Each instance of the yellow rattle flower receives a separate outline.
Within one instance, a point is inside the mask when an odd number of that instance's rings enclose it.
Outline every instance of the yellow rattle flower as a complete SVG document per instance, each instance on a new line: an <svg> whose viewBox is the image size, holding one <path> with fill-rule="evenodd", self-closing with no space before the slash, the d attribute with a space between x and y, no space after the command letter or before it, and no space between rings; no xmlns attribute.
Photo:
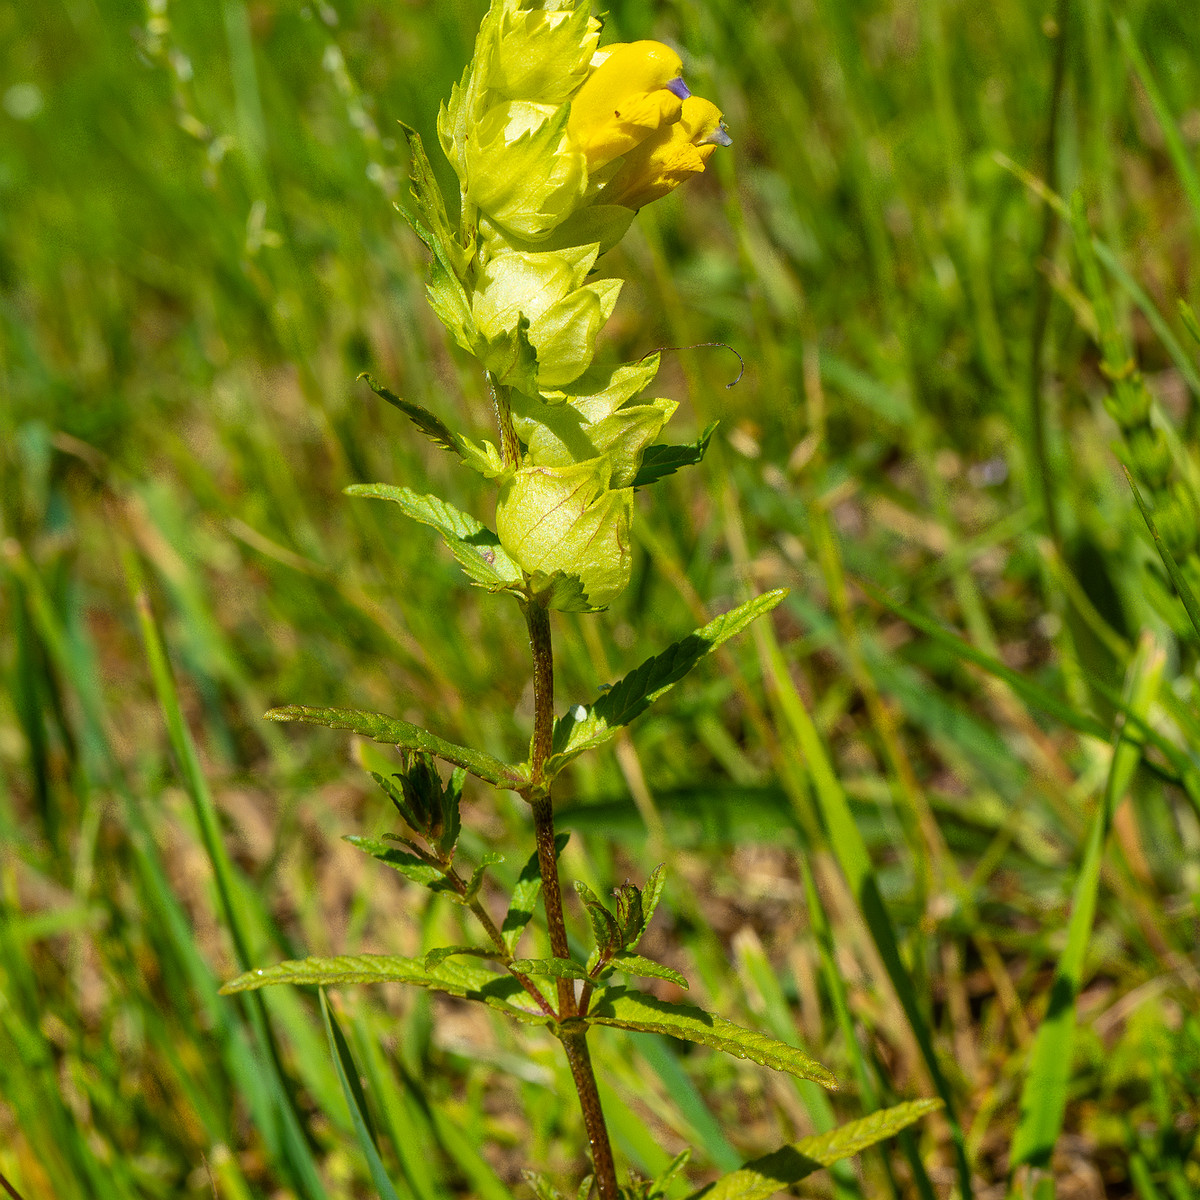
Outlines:
<svg viewBox="0 0 1200 1200"><path fill-rule="evenodd" d="M678 120L688 91L681 78L682 62L676 52L654 40L612 45L599 53L606 54L573 97L567 129L570 140L586 157L589 172L627 153L655 131Z"/></svg>
<svg viewBox="0 0 1200 1200"><path fill-rule="evenodd" d="M676 123L660 128L627 153L621 166L602 193L602 202L635 209L664 196L692 175L702 173L706 163L717 147L732 144L723 124L721 112L714 104L700 97L690 96L683 101L681 117Z"/></svg>

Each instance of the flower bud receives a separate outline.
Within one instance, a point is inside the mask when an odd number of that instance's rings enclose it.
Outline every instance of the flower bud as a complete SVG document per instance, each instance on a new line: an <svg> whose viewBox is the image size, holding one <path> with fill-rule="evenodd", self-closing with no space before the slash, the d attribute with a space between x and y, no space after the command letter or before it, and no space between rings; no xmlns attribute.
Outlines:
<svg viewBox="0 0 1200 1200"><path fill-rule="evenodd" d="M535 592L550 586L558 573L576 579L582 591L582 606L587 609L604 608L626 588L631 574L630 530L633 488L609 489L610 467L603 457L562 467L524 466L502 487L496 511L496 530L504 548L530 577Z"/></svg>
<svg viewBox="0 0 1200 1200"><path fill-rule="evenodd" d="M702 173L708 160L719 145L726 146L732 143L724 127L720 110L709 101L695 96L683 100L681 117L676 123L660 128L626 154L620 168L602 192L605 202L635 209L664 196L692 175Z"/></svg>
<svg viewBox="0 0 1200 1200"><path fill-rule="evenodd" d="M543 253L508 252L491 259L479 274L471 310L478 330L489 339L516 329L521 317L529 319L529 339L537 354L539 386L556 387L570 383L583 373L591 363L599 330L611 314L622 285L621 280L600 280L583 285L597 255L597 246Z"/></svg>
<svg viewBox="0 0 1200 1200"><path fill-rule="evenodd" d="M679 119L684 97L688 95L680 77L683 63L675 52L659 42L642 41L606 47L606 55L572 98L568 132L574 146L586 156L588 171L593 171L633 149L656 130Z"/></svg>

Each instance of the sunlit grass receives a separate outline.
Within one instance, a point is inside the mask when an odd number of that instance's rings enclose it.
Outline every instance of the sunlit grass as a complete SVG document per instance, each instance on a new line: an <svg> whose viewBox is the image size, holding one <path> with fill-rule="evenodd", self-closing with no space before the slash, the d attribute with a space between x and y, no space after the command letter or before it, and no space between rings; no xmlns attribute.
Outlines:
<svg viewBox="0 0 1200 1200"><path fill-rule="evenodd" d="M1115 15L1095 0L1069 7L1058 118L1050 135L1057 18L1031 6L708 3L609 6L612 30L679 44L695 89L722 101L736 144L701 185L645 211L610 268L630 278L604 352L628 360L658 347L727 342L748 368L717 347L668 352L660 386L681 401L678 441L722 421L707 460L641 500L634 585L604 620L560 618L560 703L580 701L713 613L777 585L793 589L770 629L731 643L602 756L578 760L561 789L567 870L600 893L667 860L672 880L646 943L722 1013L795 1040L843 1080L835 1096L739 1062L609 1030L593 1038L617 1152L647 1175L691 1144L690 1183L900 1098L947 1093L978 1195L1003 1195L1040 1027L1067 943L1069 909L1111 770L1123 690L1143 630L1166 655L1162 685L1125 729L1153 743L1113 816L1085 942L1062 1130L1047 1167L1072 1194L1181 1198L1199 1190L1200 1026L1195 1018L1200 775L1195 643L1121 473L1096 334L1104 327L1072 236L1020 173L1082 195L1113 324L1144 372L1184 500L1197 496L1197 352L1176 303L1196 300L1199 33L1184 4L1138 0ZM0 1173L33 1198L372 1194L314 995L269 992L262 1011L215 992L241 966L305 953L414 952L463 937L457 914L362 860L339 836L384 831L390 816L341 735L261 722L268 706L294 702L379 709L503 757L521 753L532 717L524 627L516 608L469 589L431 534L340 489L374 479L436 491L477 512L484 492L354 379L367 368L395 391L488 431L483 391L422 303L423 252L389 206L406 171L394 119L412 122L433 148L435 109L465 60L482 5L140 6L104 0L0 14L0 656ZM396 988L334 993L338 1021L364 1073L385 1165L401 1197L508 1196L527 1165L577 1179L582 1133L567 1074L549 1039ZM938 1194L962 1186L950 1123L935 1118L900 1144L806 1183L839 1195ZM470 792L472 854L526 842L524 805Z"/></svg>

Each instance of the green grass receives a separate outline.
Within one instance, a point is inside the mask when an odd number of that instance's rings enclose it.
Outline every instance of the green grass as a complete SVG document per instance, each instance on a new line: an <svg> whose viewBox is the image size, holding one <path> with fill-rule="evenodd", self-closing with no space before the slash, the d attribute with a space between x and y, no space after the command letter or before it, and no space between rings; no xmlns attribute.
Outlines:
<svg viewBox="0 0 1200 1200"><path fill-rule="evenodd" d="M689 441L720 419L707 459L641 496L634 584L606 617L556 617L560 706L581 701L717 612L776 586L792 592L769 622L725 646L611 746L574 761L560 782L565 871L602 894L668 860L668 888L644 947L689 977L694 1000L801 1046L843 1081L835 1095L710 1052L610 1029L592 1036L617 1153L649 1177L693 1147L677 1196L746 1160L903 1100L942 1093L948 1107L893 1145L805 1181L806 1194L936 1196L1047 1192L1181 1200L1199 1193L1200 707L1194 630L1163 562L1200 592L1181 512L1197 513L1200 352L1177 307L1200 304L1200 28L1177 0L980 5L697 0L652 6L620 0L607 8L617 36L666 38L683 49L690 86L723 105L736 144L701 182L647 210L604 269L629 278L603 353L629 360L657 347L724 341L746 359L745 378L720 348L667 352L658 385L683 404L670 440ZM219 998L216 988L243 968L309 953L413 952L464 939L458 914L340 842L341 834L382 835L390 816L366 773L382 752L327 730L262 722L267 708L292 703L382 711L507 762L521 757L531 718L524 625L518 610L468 587L432 532L340 490L375 480L438 494L485 519L484 486L354 378L365 369L395 393L489 437L485 390L423 304L423 250L390 206L406 171L399 118L435 147L435 110L467 58L483 4L92 3L0 6L0 1173L27 1199L369 1196L384 1171L401 1200L525 1194L522 1167L577 1181L582 1125L552 1039L399 988L287 991ZM464 853L508 852L497 874L511 884L530 849L525 806L468 784ZM1104 404L1129 354L1143 374L1169 464L1158 485ZM1127 460L1167 557L1160 557L1121 465Z"/></svg>

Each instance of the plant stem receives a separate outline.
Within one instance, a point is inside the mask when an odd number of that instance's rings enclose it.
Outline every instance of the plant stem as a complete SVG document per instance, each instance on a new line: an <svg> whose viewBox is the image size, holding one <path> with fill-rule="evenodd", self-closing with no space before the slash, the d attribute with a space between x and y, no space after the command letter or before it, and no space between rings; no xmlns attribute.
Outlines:
<svg viewBox="0 0 1200 1200"><path fill-rule="evenodd" d="M534 666L535 715L531 751L532 810L543 897L552 952L556 958L570 958L558 871L551 794L545 779L545 762L551 752L554 708L552 640L547 607L531 599L525 606ZM586 1040L586 1025L577 1018L578 1008L573 980L557 980L560 1028L559 1033L578 1094L592 1156L593 1168L600 1200L620 1200L613 1155Z"/></svg>

